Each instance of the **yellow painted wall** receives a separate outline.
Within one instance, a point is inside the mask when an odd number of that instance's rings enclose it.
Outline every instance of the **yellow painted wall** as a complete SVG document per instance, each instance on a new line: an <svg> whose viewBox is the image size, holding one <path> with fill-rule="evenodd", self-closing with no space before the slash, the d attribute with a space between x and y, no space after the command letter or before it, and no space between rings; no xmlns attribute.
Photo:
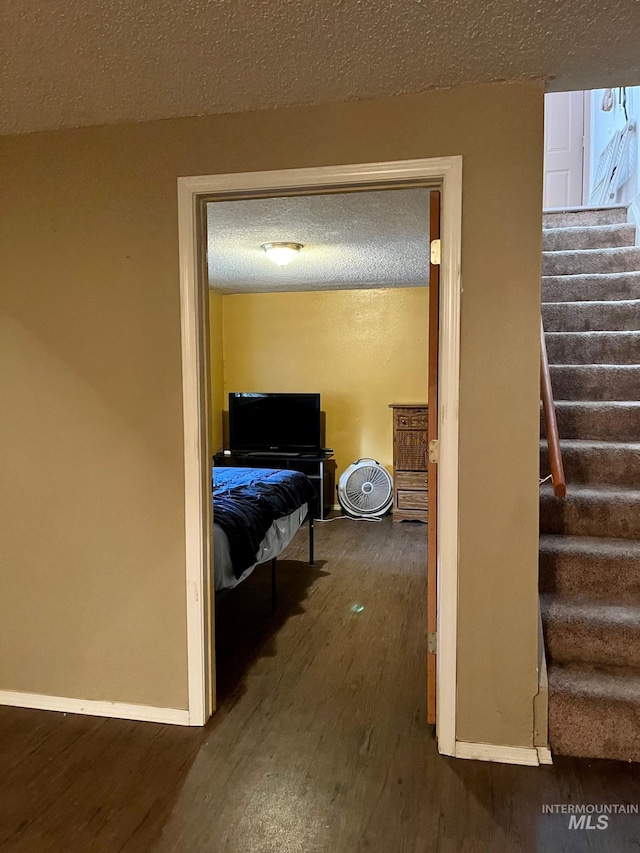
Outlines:
<svg viewBox="0 0 640 853"><path fill-rule="evenodd" d="M0 689L182 708L187 704L184 473L176 178L184 176L463 155L462 293L460 395L459 570L457 732L459 740L525 746L533 742L533 697L537 690L537 632L539 413L539 342L544 82L536 81L340 103L0 137L0 389L0 590Z"/></svg>
<svg viewBox="0 0 640 853"><path fill-rule="evenodd" d="M265 392L319 392L326 417L326 444L334 449L338 475L352 462L363 456L371 456L392 470L392 419L389 404L398 401L427 401L428 288L411 288L231 295L222 297L224 322L224 378L225 396L230 391ZM220 298L212 293L212 315Z"/></svg>

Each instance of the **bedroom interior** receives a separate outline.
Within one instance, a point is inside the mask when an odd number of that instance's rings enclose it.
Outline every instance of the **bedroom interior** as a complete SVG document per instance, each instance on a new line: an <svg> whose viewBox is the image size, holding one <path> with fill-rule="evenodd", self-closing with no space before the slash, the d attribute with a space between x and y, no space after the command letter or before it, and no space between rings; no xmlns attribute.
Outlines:
<svg viewBox="0 0 640 853"><path fill-rule="evenodd" d="M214 202L207 204L207 266L209 287L210 397L210 445L213 451L214 561L216 605L251 575L253 594L263 601L263 635L253 634L258 647L274 639L273 625L264 621L270 586L272 610L276 608L276 561L282 553L284 583L295 587L303 581L291 575L310 572L308 596L315 582L332 578L333 567L322 546L330 546L335 525L318 523L343 518L336 493L339 476L361 457L373 458L394 476L394 401L427 401L428 353L429 189L406 189ZM246 513L263 499L278 502L270 478L291 482L292 470L308 474L317 497L269 507L269 516L246 533L244 546L256 556L237 565L229 556L228 543L243 539L243 526L227 521L228 510ZM373 535L370 524L348 522L350 553L356 561ZM217 662L225 673L238 656L224 636L226 620L223 615L216 630ZM417 524L422 530L403 534L403 525L393 525L397 544L408 536L421 555L426 545L426 525ZM317 397L317 438L305 422L307 415L294 407ZM291 256L283 266L269 258L264 244L285 243ZM295 408L271 421L273 406ZM426 521L425 511L397 515ZM243 590L245 609L259 606L246 599L252 592ZM314 526L319 542L314 566ZM292 567L291 553L304 558ZM383 521L379 512L366 520ZM243 607L235 601L220 608ZM353 613L365 606L355 602Z"/></svg>

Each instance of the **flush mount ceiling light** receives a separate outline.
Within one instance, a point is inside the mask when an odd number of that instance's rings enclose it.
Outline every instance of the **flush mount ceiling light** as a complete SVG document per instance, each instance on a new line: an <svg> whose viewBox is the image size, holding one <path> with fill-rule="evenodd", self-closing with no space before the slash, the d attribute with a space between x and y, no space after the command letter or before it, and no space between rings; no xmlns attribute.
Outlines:
<svg viewBox="0 0 640 853"><path fill-rule="evenodd" d="M298 254L304 245L293 242L271 242L266 243L261 246L270 260L281 267L286 265L296 258Z"/></svg>

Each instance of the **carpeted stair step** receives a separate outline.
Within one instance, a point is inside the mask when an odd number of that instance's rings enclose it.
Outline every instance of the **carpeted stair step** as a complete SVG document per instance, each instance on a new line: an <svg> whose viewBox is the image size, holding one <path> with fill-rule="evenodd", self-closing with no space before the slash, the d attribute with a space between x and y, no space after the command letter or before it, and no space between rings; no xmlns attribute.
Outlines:
<svg viewBox="0 0 640 853"><path fill-rule="evenodd" d="M640 539L640 490L622 486L569 485L565 499L556 498L548 481L540 486L540 533L547 534L579 536L608 537L624 539Z"/></svg>
<svg viewBox="0 0 640 853"><path fill-rule="evenodd" d="M640 270L640 248L636 247L589 249L565 251L543 252L542 261L542 272L543 276L556 275L588 274L599 273L610 273Z"/></svg>
<svg viewBox="0 0 640 853"><path fill-rule="evenodd" d="M557 275L542 276L542 302L559 302L619 300L635 300L640 299L640 272Z"/></svg>
<svg viewBox="0 0 640 853"><path fill-rule="evenodd" d="M640 365L612 365L604 364L592 365L558 364L549 366L554 396L555 400L596 401L640 401Z"/></svg>
<svg viewBox="0 0 640 853"><path fill-rule="evenodd" d="M620 442L573 440L561 440L561 452L566 480L568 484L616 485L640 488L640 442ZM547 441L543 439L540 443L540 469L542 477L546 477L550 472Z"/></svg>
<svg viewBox="0 0 640 853"><path fill-rule="evenodd" d="M549 332L560 331L581 332L592 331L640 331L640 300L627 300L609 301L584 301L543 303L542 310L545 331Z"/></svg>
<svg viewBox="0 0 640 853"><path fill-rule="evenodd" d="M563 210L548 210L543 213L543 228L575 227L593 225L622 224L627 222L627 205L619 205L602 208L578 208Z"/></svg>
<svg viewBox="0 0 640 853"><path fill-rule="evenodd" d="M627 761L640 761L640 671L629 667L609 667L583 664L553 665L548 668L549 690L549 738L552 751L558 754L594 758L606 758Z"/></svg>
<svg viewBox="0 0 640 853"><path fill-rule="evenodd" d="M640 331L595 331L593 332L546 332L546 340L549 364L640 364Z"/></svg>
<svg viewBox="0 0 640 853"><path fill-rule="evenodd" d="M626 441L637 441L640 437L640 401L608 401L604 402L560 400L556 399L555 404L559 435L563 438L570 439ZM541 408L541 428L544 436L544 420Z"/></svg>
<svg viewBox="0 0 640 853"><path fill-rule="evenodd" d="M624 247L635 246L635 226L631 224L614 224L612 225L597 225L547 228L543 230L543 251L564 251L578 249Z"/></svg>
<svg viewBox="0 0 640 853"><path fill-rule="evenodd" d="M620 666L640 667L640 602L636 599L626 601L622 599L608 600L578 596L566 597L551 593L540 595L540 607L548 659L555 663L587 663Z"/></svg>
<svg viewBox="0 0 640 853"><path fill-rule="evenodd" d="M590 595L605 598L614 590L619 597L630 596L640 597L640 541L600 537L570 536L543 534L540 538L539 560L541 593L555 592L561 595Z"/></svg>

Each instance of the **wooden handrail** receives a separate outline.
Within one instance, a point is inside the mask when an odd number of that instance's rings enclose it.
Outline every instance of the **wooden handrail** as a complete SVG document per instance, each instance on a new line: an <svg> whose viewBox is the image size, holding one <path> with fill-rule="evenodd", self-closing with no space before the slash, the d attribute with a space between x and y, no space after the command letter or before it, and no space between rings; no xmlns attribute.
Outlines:
<svg viewBox="0 0 640 853"><path fill-rule="evenodd" d="M553 396L543 322L541 316L540 327L541 359L540 366L541 388L541 397L544 411L550 464L553 488L556 497L561 498L566 497L566 484L561 452L554 400Z"/></svg>

